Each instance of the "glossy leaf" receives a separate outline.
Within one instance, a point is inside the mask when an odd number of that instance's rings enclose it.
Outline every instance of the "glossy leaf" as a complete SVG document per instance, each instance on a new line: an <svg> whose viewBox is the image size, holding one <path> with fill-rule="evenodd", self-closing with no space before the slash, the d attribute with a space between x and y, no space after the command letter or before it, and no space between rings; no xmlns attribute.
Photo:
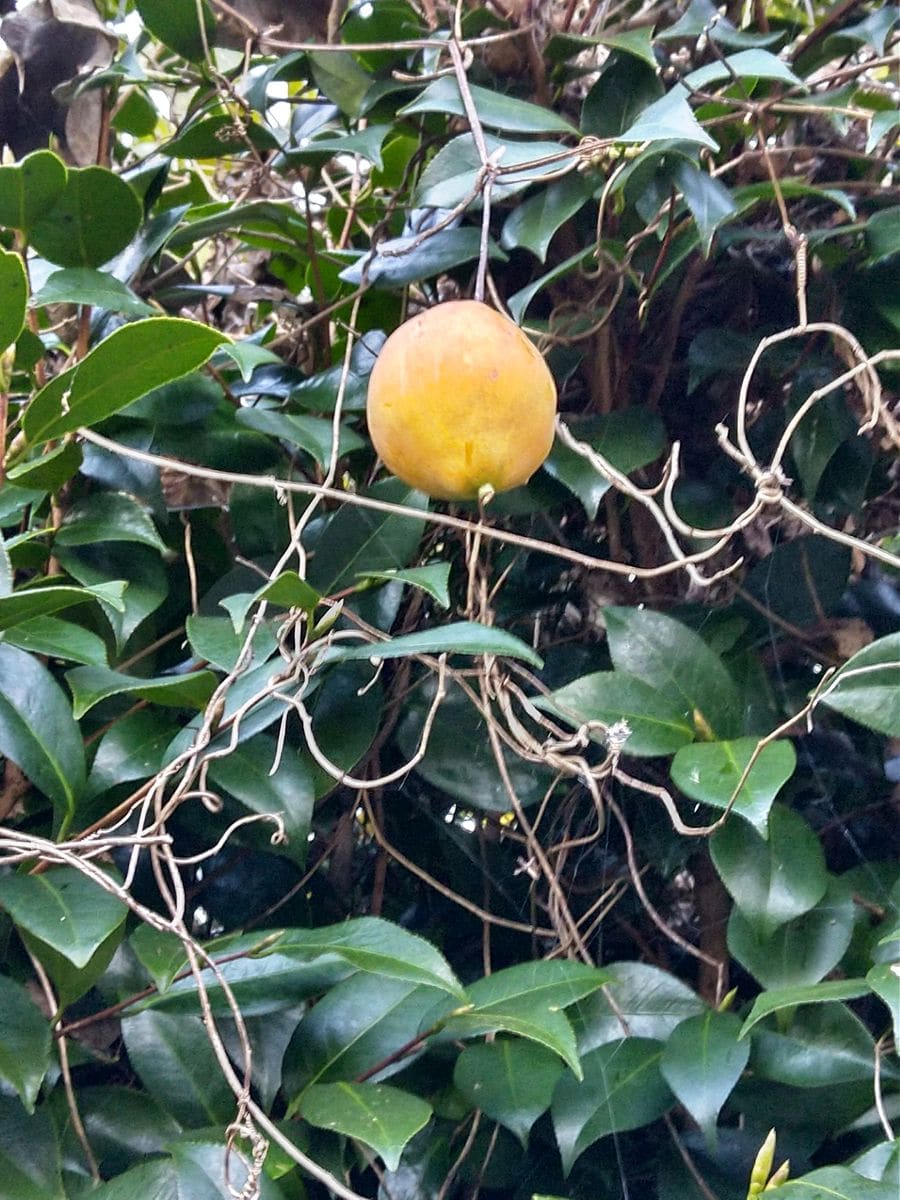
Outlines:
<svg viewBox="0 0 900 1200"><path fill-rule="evenodd" d="M170 718L153 708L142 708L124 715L112 725L102 737L96 750L86 788L86 795L95 796L121 783L148 778L160 770L164 763L164 752L171 741L176 728Z"/></svg>
<svg viewBox="0 0 900 1200"><path fill-rule="evenodd" d="M360 572L361 578L375 582L389 582L397 580L403 583L423 590L444 608L450 608L449 580L451 567L449 563L434 563L426 566L382 571L372 571Z"/></svg>
<svg viewBox="0 0 900 1200"><path fill-rule="evenodd" d="M785 62L769 51L759 48L751 48L709 63L685 76L684 83L687 87L699 90L708 90L710 84L737 78L752 79L762 78L775 80L793 85L800 85L801 81Z"/></svg>
<svg viewBox="0 0 900 1200"><path fill-rule="evenodd" d="M210 778L215 786L224 790L253 812L280 814L288 840L286 851L296 862L305 863L308 847L308 838L314 797L312 779L301 760L293 753L282 754L278 760L276 743L262 733L238 746L225 757L215 758L210 762ZM267 838L273 834L274 827L264 824L262 828Z"/></svg>
<svg viewBox="0 0 900 1200"><path fill-rule="evenodd" d="M824 854L818 840L807 823L795 811L776 803L768 814L768 838L763 838L744 822L731 820L711 838L710 851L719 875L744 917L766 938L780 925L808 911L823 897L827 884Z"/></svg>
<svg viewBox="0 0 900 1200"><path fill-rule="evenodd" d="M149 1010L127 1017L122 1024L122 1033L130 1064L147 1090L176 1120L188 1127L202 1127L230 1121L233 1111L234 1097L217 1062L201 1018L188 1013L176 1015Z"/></svg>
<svg viewBox="0 0 900 1200"><path fill-rule="evenodd" d="M644 109L635 122L619 135L619 140L626 142L650 142L670 140L693 142L717 150L717 145L697 121L687 101L687 92L681 85L677 85L665 95Z"/></svg>
<svg viewBox="0 0 900 1200"><path fill-rule="evenodd" d="M776 1191L783 1193L777 1200L895 1200L895 1191L890 1184L868 1180L846 1167L837 1166L822 1168L781 1185Z"/></svg>
<svg viewBox="0 0 900 1200"><path fill-rule="evenodd" d="M728 944L730 952L766 989L786 988L817 983L840 962L850 942L854 917L852 898L846 886L832 877L823 899L805 914L781 926L768 938L761 938L738 909L733 910L728 925Z"/></svg>
<svg viewBox="0 0 900 1200"><path fill-rule="evenodd" d="M692 742L695 735L694 725L685 718L682 705L643 681L620 671L610 672L595 672L575 680L536 702L537 706L559 715L569 724L576 725L591 721L601 722L608 727L621 721L626 721L630 731L622 753L635 757L667 755ZM602 731L593 735L598 742L604 742Z"/></svg>
<svg viewBox="0 0 900 1200"><path fill-rule="evenodd" d="M53 949L77 968L85 967L104 941L124 923L127 911L122 902L73 867L59 867L38 875L10 875L0 879L0 902L7 910L16 925Z"/></svg>
<svg viewBox="0 0 900 1200"><path fill-rule="evenodd" d="M0 248L0 353L16 341L23 327L28 293L28 285L24 266L20 255Z"/></svg>
<svg viewBox="0 0 900 1200"><path fill-rule="evenodd" d="M869 986L866 981L857 979L824 981L810 985L771 989L757 996L741 1030L741 1037L745 1037L756 1024L772 1013L786 1009L791 1010L805 1004L827 1003L837 1001L857 999L869 993Z"/></svg>
<svg viewBox="0 0 900 1200"><path fill-rule="evenodd" d="M594 185L580 174L574 173L551 183L516 207L504 223L500 244L505 250L520 247L528 249L543 263L554 235L565 222L581 209L594 190Z"/></svg>
<svg viewBox="0 0 900 1200"><path fill-rule="evenodd" d="M671 772L673 781L687 796L718 809L725 809L736 792L733 810L762 834L767 836L769 812L775 797L793 774L796 766L796 755L791 742L783 740L765 745L758 755L745 781L741 784L742 776L758 745L756 738L742 738L737 740L698 743L679 749L672 763Z"/></svg>
<svg viewBox="0 0 900 1200"><path fill-rule="evenodd" d="M523 134L546 132L576 134L577 130L563 118L549 109L471 83L469 90L480 120L487 127ZM456 80L453 76L445 76L431 82L414 100L398 111L404 116L430 112L466 116L466 111Z"/></svg>
<svg viewBox="0 0 900 1200"><path fill-rule="evenodd" d="M604 611L610 652L615 667L640 679L658 691L665 693L680 704L683 718L697 725L695 714L700 714L703 727L711 729L717 738L733 737L740 732L741 702L737 688L719 658L695 632L667 615L637 608L612 608Z"/></svg>
<svg viewBox="0 0 900 1200"><path fill-rule="evenodd" d="M657 967L640 962L620 962L607 965L611 978L601 992L597 992L579 1003L571 1014L576 1020L580 1053L584 1055L602 1045L618 1040L627 1032L635 1036L664 1042L675 1028L685 1019L704 1012L706 1007L696 994L676 976Z"/></svg>
<svg viewBox="0 0 900 1200"><path fill-rule="evenodd" d="M711 1144L714 1139L717 1119L720 1111L746 1066L750 1055L750 1045L740 1041L741 1024L739 1018L729 1012L709 1011L687 1019L672 1031L663 1051L660 1067L664 1079L675 1095L698 1124Z"/></svg>
<svg viewBox="0 0 900 1200"><path fill-rule="evenodd" d="M811 1087L839 1086L854 1081L872 1079L875 1050L874 1040L863 1024L843 1003L823 1003L806 1007L792 1019L788 1028L782 1031L757 1027L753 1034L751 1067L755 1076L802 1088Z"/></svg>
<svg viewBox="0 0 900 1200"><path fill-rule="evenodd" d="M555 1088L563 1071L563 1064L557 1056L539 1046L505 1038L499 1038L493 1042L468 1046L459 1056L454 1071L454 1084L472 1105L513 1132L524 1146L534 1122L549 1108Z"/></svg>
<svg viewBox="0 0 900 1200"><path fill-rule="evenodd" d="M51 211L66 185L67 169L59 157L48 150L41 149L27 155L20 163L0 166L0 225L25 231L30 229L42 216Z"/></svg>
<svg viewBox="0 0 900 1200"><path fill-rule="evenodd" d="M556 1088L551 1109L555 1133L564 1171L567 1175L579 1155L601 1137L646 1125L658 1118L672 1104L672 1096L660 1072L662 1046L654 1040L638 1037L628 1037L602 1046L581 1058L585 1078L580 1082L571 1075L564 1075Z"/></svg>
<svg viewBox="0 0 900 1200"><path fill-rule="evenodd" d="M24 431L29 442L33 444L76 430L82 425L91 426L118 412L140 396L199 367L225 339L225 335L198 323L177 318L162 317L139 321L118 329L92 350L80 363L57 376L35 395L24 416Z"/></svg>
<svg viewBox="0 0 900 1200"><path fill-rule="evenodd" d="M259 408L240 409L236 415L239 423L281 439L291 446L307 451L323 469L327 467L332 457L333 421L304 414L288 413ZM336 454L341 457L363 447L365 443L361 437L351 429L341 426Z"/></svg>
<svg viewBox="0 0 900 1200"><path fill-rule="evenodd" d="M100 601L120 610L124 608L122 597L126 584L117 581L86 588L63 586L38 586L27 589L20 589L11 595L0 597L0 631L14 627L23 622L92 601Z"/></svg>
<svg viewBox="0 0 900 1200"><path fill-rule="evenodd" d="M66 697L47 669L32 655L8 645L0 645L0 752L17 764L25 776L64 813L72 813L77 799L84 785L85 767L83 742Z"/></svg>
<svg viewBox="0 0 900 1200"><path fill-rule="evenodd" d="M900 633L894 633L870 644L851 657L830 681L823 693L822 703L862 724L893 737L900 736Z"/></svg>
<svg viewBox="0 0 900 1200"><path fill-rule="evenodd" d="M481 162L471 135L465 134L454 138L440 149L423 172L415 199L416 205L422 207L451 208L474 196ZM492 190L495 199L506 198L522 190L542 176L556 170L560 162L537 162L559 154L563 160L572 153L564 144L552 142L505 142L487 133L485 139L488 156L498 154L500 168L514 168L499 176ZM521 165L521 170L513 169Z"/></svg>
<svg viewBox="0 0 900 1200"><path fill-rule="evenodd" d="M360 1141L375 1150L389 1169L396 1170L404 1147L414 1135L429 1122L432 1112L430 1106L416 1096L382 1084L363 1084L338 1083L313 1085L304 1094L301 1109L304 1119L321 1128L337 1131Z"/></svg>
<svg viewBox="0 0 900 1200"><path fill-rule="evenodd" d="M0 1077L14 1088L28 1113L32 1113L45 1075L51 1064L51 1047L52 1041L49 1022L23 987L8 977L0 975Z"/></svg>
<svg viewBox="0 0 900 1200"><path fill-rule="evenodd" d="M111 669L99 667L77 667L67 673L66 678L72 693L75 714L79 718L100 702L112 696L129 695L174 707L202 708L211 695L217 683L215 676L207 671L154 678L127 675Z"/></svg>
<svg viewBox="0 0 900 1200"><path fill-rule="evenodd" d="M873 991L883 1000L890 1010L895 1041L900 1033L900 974L895 963L880 964L872 968L866 977L866 981Z"/></svg>
<svg viewBox="0 0 900 1200"><path fill-rule="evenodd" d="M117 541L138 542L163 552L168 550L149 515L132 497L117 492L104 492L74 504L56 534L55 541L58 545L88 545L101 541Z"/></svg>
<svg viewBox="0 0 900 1200"><path fill-rule="evenodd" d="M212 12L206 0L187 5L172 5L166 0L136 0L135 6L147 28L166 45L188 60L200 62L205 56L204 38L200 23L201 14L207 38L212 37L215 26Z"/></svg>
<svg viewBox="0 0 900 1200"><path fill-rule="evenodd" d="M94 666L106 666L108 662L107 648L101 637L65 619L48 616L28 618L4 633L4 642L35 655L44 655L48 658Z"/></svg>
<svg viewBox="0 0 900 1200"><path fill-rule="evenodd" d="M69 168L64 187L50 210L43 213L30 226L28 231L30 244L46 259L63 267L96 267L111 259L127 245L138 229L142 214L141 205L136 193L124 179L103 167Z"/></svg>
<svg viewBox="0 0 900 1200"><path fill-rule="evenodd" d="M131 289L110 274L88 267L73 267L53 272L33 296L31 302L33 307L64 303L92 306L132 316L149 316L155 314L153 307L140 299Z"/></svg>
<svg viewBox="0 0 900 1200"><path fill-rule="evenodd" d="M324 956L339 958L355 969L373 972L389 978L422 983L464 998L461 986L444 958L434 947L423 939L382 919L363 917L350 920L340 925L307 930L289 929L278 943L278 953L292 957L301 962Z"/></svg>
<svg viewBox="0 0 900 1200"><path fill-rule="evenodd" d="M29 1116L18 1097L0 1094L0 1197L4 1200L66 1200L67 1193L63 1186L59 1140L48 1110L42 1107Z"/></svg>
<svg viewBox="0 0 900 1200"><path fill-rule="evenodd" d="M363 660L373 661L417 655L464 654L504 656L522 660L536 667L543 665L540 657L519 639L503 630L469 621L461 621L444 626L396 637L386 642L378 642L335 651L332 660L343 661Z"/></svg>

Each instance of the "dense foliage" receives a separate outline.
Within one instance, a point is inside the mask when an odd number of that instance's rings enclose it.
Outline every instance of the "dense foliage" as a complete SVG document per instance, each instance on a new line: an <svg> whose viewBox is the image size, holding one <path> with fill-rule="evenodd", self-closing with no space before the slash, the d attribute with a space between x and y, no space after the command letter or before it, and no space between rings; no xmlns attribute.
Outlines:
<svg viewBox="0 0 900 1200"><path fill-rule="evenodd" d="M256 1198L744 1200L770 1186L779 1197L895 1200L899 1183L900 619L896 407L900 209L895 170L897 8L871 0L736 3L372 0L356 5L245 0L38 0L0 5L8 63L0 81L0 256L3 466L0 478L0 1198ZM366 380L386 335L419 308L473 294L511 314L545 354L559 388L561 418L551 456L527 486L479 505L435 503L383 473L366 434Z"/></svg>

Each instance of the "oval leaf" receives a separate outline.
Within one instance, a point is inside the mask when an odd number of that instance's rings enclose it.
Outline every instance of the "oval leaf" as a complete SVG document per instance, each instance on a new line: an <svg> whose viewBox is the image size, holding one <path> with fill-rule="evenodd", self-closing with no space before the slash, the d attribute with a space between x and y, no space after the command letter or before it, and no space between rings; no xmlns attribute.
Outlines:
<svg viewBox="0 0 900 1200"><path fill-rule="evenodd" d="M673 1093L697 1122L709 1142L713 1142L718 1114L747 1065L750 1052L749 1044L740 1042L740 1019L731 1013L711 1010L683 1021L671 1034L662 1055L661 1072Z"/></svg>
<svg viewBox="0 0 900 1200"><path fill-rule="evenodd" d="M671 774L673 781L686 796L719 809L725 809L738 788L744 771L759 742L753 737L727 741L695 744L679 749L672 763ZM781 787L792 777L796 764L796 755L791 742L782 740L769 744L762 749L735 799L734 811L754 826L762 836L767 836L769 810Z"/></svg>
<svg viewBox="0 0 900 1200"><path fill-rule="evenodd" d="M390 1170L397 1169L403 1149L413 1136L428 1123L432 1114L430 1106L417 1097L383 1084L366 1084L336 1083L311 1086L304 1094L300 1110L303 1117L313 1125L355 1138L376 1151Z"/></svg>
<svg viewBox="0 0 900 1200"><path fill-rule="evenodd" d="M85 967L101 945L125 920L127 909L118 899L74 868L65 867L52 870L40 875L13 875L0 879L0 900L18 927L49 946L77 968Z"/></svg>

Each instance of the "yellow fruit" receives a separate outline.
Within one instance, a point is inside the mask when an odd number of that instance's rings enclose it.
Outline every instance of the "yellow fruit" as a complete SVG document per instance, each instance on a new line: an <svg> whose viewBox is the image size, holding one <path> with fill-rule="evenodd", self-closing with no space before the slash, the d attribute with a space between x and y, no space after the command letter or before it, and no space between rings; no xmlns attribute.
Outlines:
<svg viewBox="0 0 900 1200"><path fill-rule="evenodd" d="M367 407L369 431L376 450L390 471L411 486L440 499L471 499L485 486L498 493L524 484L543 462L553 443L557 391L551 374L539 352L513 322L481 302L464 300L446 302L421 313L399 327L388 339L377 358L369 383Z"/></svg>

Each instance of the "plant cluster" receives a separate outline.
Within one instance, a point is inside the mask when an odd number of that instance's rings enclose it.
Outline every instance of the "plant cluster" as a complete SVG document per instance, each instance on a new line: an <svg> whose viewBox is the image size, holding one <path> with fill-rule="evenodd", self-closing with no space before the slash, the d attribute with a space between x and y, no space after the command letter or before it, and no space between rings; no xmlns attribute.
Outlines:
<svg viewBox="0 0 900 1200"><path fill-rule="evenodd" d="M900 198L896 189L897 9L872 1L521 1L37 0L2 4L0 228L0 1196L25 1200L172 1198L447 1200L741 1200L755 1196L895 1200L900 1179L900 965L900 503L897 491ZM457 504L432 499L387 474L372 446L365 415L368 380L385 338L414 313L473 296L510 315L545 356L561 399L552 450L526 487Z"/></svg>

